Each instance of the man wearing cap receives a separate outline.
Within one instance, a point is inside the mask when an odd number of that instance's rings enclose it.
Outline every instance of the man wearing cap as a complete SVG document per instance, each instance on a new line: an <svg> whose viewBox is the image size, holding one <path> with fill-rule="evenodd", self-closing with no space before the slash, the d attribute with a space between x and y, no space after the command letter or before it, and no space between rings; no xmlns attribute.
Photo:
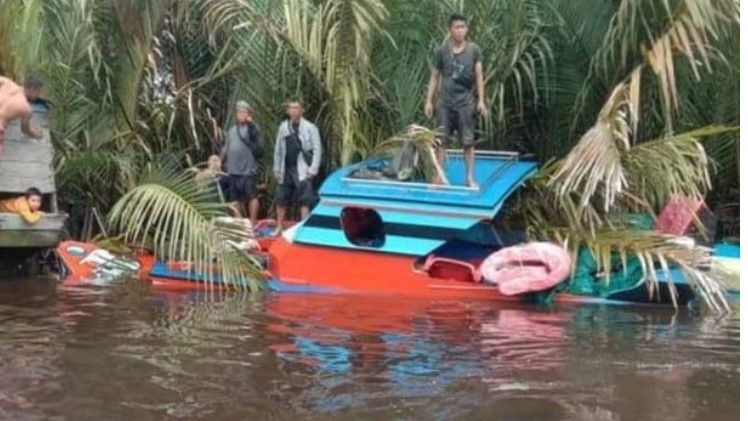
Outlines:
<svg viewBox="0 0 748 421"><path fill-rule="evenodd" d="M259 205L256 187L259 167L261 135L259 127L253 121L253 112L249 104L245 101L237 101L236 106L236 124L228 130L226 141L221 154L227 176L221 184L226 198L229 202L239 202L246 211L254 225L257 221Z"/></svg>

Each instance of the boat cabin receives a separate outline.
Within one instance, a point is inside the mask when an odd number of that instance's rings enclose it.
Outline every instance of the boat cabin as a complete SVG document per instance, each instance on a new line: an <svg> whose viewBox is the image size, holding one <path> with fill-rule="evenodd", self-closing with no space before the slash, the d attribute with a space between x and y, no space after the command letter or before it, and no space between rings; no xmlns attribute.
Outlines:
<svg viewBox="0 0 748 421"><path fill-rule="evenodd" d="M0 200L23 195L29 187L37 187L43 194L43 210L45 214L40 221L34 224L27 224L18 214L8 213L0 213L0 249L50 248L55 247L60 240L66 215L58 212L53 167L53 147L50 140L46 108L33 107L32 124L44 132L44 138L40 140L32 139L21 133L19 119L14 120L7 129L3 146L0 156Z"/></svg>
<svg viewBox="0 0 748 421"><path fill-rule="evenodd" d="M476 151L474 174L479 187L472 188L465 186L465 168L461 150L448 150L445 166L445 172L450 184L438 185L423 181L402 181L371 175L386 162L382 159L372 159L340 169L327 178L320 189L320 201L307 218L288 234L291 242L296 243L410 256L425 256L450 243L465 243L460 246L479 245L494 249L515 242L497 229L493 222L512 192L537 171L537 162L523 159L518 153L494 151Z"/></svg>

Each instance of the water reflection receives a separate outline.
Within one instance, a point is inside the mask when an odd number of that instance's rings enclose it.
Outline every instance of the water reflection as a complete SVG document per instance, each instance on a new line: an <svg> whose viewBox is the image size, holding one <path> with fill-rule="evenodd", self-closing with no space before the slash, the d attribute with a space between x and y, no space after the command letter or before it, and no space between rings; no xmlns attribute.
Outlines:
<svg viewBox="0 0 748 421"><path fill-rule="evenodd" d="M664 309L591 306L537 308L493 303L315 295L185 294L153 293L138 282L124 282L104 288L58 288L53 282L0 283L0 367L0 418L42 418L63 415L73 418L112 418L160 419L164 417L257 418L312 418L563 419L661 419L734 418L738 412L739 322L737 314L721 319Z"/></svg>
<svg viewBox="0 0 748 421"><path fill-rule="evenodd" d="M327 411L383 399L455 397L455 391L462 397L455 408L443 408L446 414L458 416L461 410L473 411L469 403L484 405L493 399L502 404L497 414L534 414L527 408L537 407L533 417L607 419L619 419L615 410L605 408L604 402L614 407L621 402L623 411L648 418L662 410L655 419L686 419L700 403L692 406L687 398L690 387L703 381L703 373L697 373L693 368L705 366L703 359L681 363L678 356L684 353L682 339L690 340L689 346L703 346L717 357L710 368L730 372L738 346L735 326L707 318L698 321L686 313L667 309L617 308L588 306L550 309L498 306L492 303L442 302L412 300L393 302L384 299L310 296L277 296L268 303L267 313L280 320L269 328L280 335L272 338L272 348L284 361L302 364L314 370L317 400L314 409ZM700 340L708 332L726 341L727 349L715 348ZM487 402L459 392L458 386L467 386L478 397L489 397ZM289 372L299 369L291 364ZM660 392L651 395L649 388Z"/></svg>

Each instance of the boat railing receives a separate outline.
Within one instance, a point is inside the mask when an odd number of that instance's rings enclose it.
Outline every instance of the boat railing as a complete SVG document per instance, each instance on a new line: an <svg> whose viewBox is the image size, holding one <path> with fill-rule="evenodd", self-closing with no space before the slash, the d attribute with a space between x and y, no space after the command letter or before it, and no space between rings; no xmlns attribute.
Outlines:
<svg viewBox="0 0 748 421"><path fill-rule="evenodd" d="M431 189L451 191L459 191L474 192L480 189L477 187L471 187L458 185L454 185L406 181L388 180L377 180L348 177L343 177L343 181L351 183L356 183L383 186L390 186L407 187Z"/></svg>
<svg viewBox="0 0 748 421"><path fill-rule="evenodd" d="M498 159L518 161L521 153L514 151L491 150L475 150L475 156L494 157ZM461 149L447 149L446 152L449 155L461 155L465 152Z"/></svg>
<svg viewBox="0 0 748 421"><path fill-rule="evenodd" d="M471 187L463 185L438 184L434 183L405 181L368 179L345 176L341 180L348 183L354 183L381 186L391 186L417 188L446 191L465 192L473 193L480 190L480 186ZM491 158L502 161L502 165L495 171L492 174L487 181L491 183L501 176L511 165L519 160L520 155L518 152L494 150L476 150L475 154L484 158ZM462 155L464 152L460 149L446 149L447 155Z"/></svg>

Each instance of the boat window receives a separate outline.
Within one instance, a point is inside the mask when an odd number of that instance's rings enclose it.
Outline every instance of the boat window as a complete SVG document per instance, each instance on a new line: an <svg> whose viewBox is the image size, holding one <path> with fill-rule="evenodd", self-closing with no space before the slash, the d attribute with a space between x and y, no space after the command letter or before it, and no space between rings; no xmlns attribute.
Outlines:
<svg viewBox="0 0 748 421"><path fill-rule="evenodd" d="M355 245L363 247L373 247L378 248L383 246L385 241L384 227L381 216L373 209L353 207L347 207L342 210L341 217L343 230L348 241Z"/></svg>

